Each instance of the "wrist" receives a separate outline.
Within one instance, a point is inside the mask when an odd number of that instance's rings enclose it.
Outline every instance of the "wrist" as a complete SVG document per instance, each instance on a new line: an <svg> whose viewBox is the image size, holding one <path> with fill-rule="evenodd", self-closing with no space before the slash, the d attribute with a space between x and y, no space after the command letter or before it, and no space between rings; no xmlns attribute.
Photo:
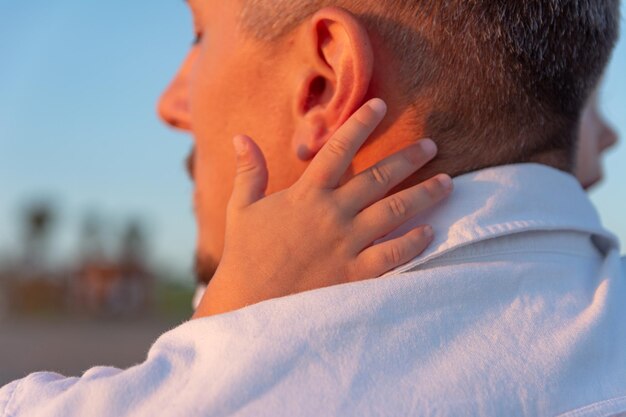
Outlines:
<svg viewBox="0 0 626 417"><path fill-rule="evenodd" d="M232 273L228 273L222 268L218 268L207 287L194 314L193 313L192 319L212 316L225 313L239 309L251 304L251 301L246 298L246 289L233 286L237 283L246 282L239 279Z"/></svg>

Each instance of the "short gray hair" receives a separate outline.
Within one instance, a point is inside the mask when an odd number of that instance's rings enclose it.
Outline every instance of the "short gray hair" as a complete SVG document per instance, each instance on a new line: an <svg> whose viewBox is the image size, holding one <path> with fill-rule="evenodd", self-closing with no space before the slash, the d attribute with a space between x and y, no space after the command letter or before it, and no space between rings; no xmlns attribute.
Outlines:
<svg viewBox="0 0 626 417"><path fill-rule="evenodd" d="M397 58L392 64L402 83L398 88L407 92L408 104L426 96L434 109L427 117L427 135L436 139L446 149L442 157L454 158L463 155L484 153L487 148L493 153L493 163L525 162L535 154L548 151L560 151L567 165L573 160L578 119L585 101L593 89L609 59L618 34L619 20L619 0L288 0L241 0L243 4L241 23L257 38L270 42L289 33L314 12L325 6L343 7L358 16L370 30L377 33ZM481 168L469 165L466 170ZM455 145L446 147L447 142Z"/></svg>

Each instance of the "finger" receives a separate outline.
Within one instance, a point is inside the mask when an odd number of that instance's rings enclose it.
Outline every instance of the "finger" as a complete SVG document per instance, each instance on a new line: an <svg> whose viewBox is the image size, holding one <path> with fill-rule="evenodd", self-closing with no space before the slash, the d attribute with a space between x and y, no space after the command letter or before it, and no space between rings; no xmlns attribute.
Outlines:
<svg viewBox="0 0 626 417"><path fill-rule="evenodd" d="M425 139L394 154L361 173L336 190L339 201L346 202L341 204L352 212L357 213L384 197L391 189L400 183L417 170L427 164L437 154L437 147L431 139Z"/></svg>
<svg viewBox="0 0 626 417"><path fill-rule="evenodd" d="M313 159L302 176L302 180L316 185L323 188L335 188L351 163L358 150L382 120L387 110L386 105L381 99L372 99L356 111L332 136Z"/></svg>
<svg viewBox="0 0 626 417"><path fill-rule="evenodd" d="M410 261L422 253L433 240L433 232L431 226L420 226L408 232L402 236L367 248L357 256L355 268L358 273L354 274L362 279L372 278L377 277L389 271Z"/></svg>
<svg viewBox="0 0 626 417"><path fill-rule="evenodd" d="M244 208L264 197L267 186L268 178L268 174L265 159L261 150L251 138L243 135L239 135L233 138L233 145L235 149L236 157L236 174L233 189L229 203L229 208Z"/></svg>
<svg viewBox="0 0 626 417"><path fill-rule="evenodd" d="M449 195L453 187L452 179L447 175L441 174L415 186L397 193L380 201L361 212L354 220L354 235L360 237L358 242L359 248L367 247L373 242L395 230L411 218L431 207Z"/></svg>

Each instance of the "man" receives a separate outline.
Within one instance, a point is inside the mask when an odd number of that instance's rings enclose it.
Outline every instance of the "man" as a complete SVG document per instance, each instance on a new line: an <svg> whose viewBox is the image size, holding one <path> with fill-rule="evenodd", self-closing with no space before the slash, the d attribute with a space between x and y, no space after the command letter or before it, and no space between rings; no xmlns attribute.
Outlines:
<svg viewBox="0 0 626 417"><path fill-rule="evenodd" d="M261 303L235 313L192 321L163 336L152 348L146 362L126 371L97 368L74 380L38 374L2 389L7 415L34 415L39 406L76 415L122 414L239 415L619 415L626 412L626 341L623 270L614 237L601 228L597 216L572 173L578 122L584 102L597 84L617 35L618 1L528 1L524 2L436 1L313 1L243 0L239 2L190 1L198 40L160 104L160 113L171 125L193 131L195 142L193 161L198 222L198 272L207 283L216 271L224 245L227 203L233 184L225 180L235 168L229 138L240 131L254 136L266 157L269 174L268 194L293 185L336 129L368 98L380 96L390 105L388 118L352 162L354 174L421 137L433 137L440 156L397 189L405 189L443 170L456 176L454 198L385 239L393 238L419 223L432 224L436 237L431 249L382 279L336 286Z"/></svg>

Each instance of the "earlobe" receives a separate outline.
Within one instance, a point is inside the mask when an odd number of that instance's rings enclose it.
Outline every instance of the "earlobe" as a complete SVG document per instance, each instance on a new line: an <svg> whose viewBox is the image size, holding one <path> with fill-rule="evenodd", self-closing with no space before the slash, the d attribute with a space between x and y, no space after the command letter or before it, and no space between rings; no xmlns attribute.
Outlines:
<svg viewBox="0 0 626 417"><path fill-rule="evenodd" d="M369 36L364 26L356 16L343 9L335 7L328 7L320 10L311 17L297 38L298 45L302 55L301 64L298 70L301 74L295 100L297 121L294 133L293 147L299 159L304 161L309 160L314 156L339 126L344 123L353 112L360 107L367 98L372 80L373 64L373 53Z"/></svg>
<svg viewBox="0 0 626 417"><path fill-rule="evenodd" d="M310 113L298 122L295 127L293 141L292 140L293 150L300 161L310 161L319 151L324 145L332 133L329 133L326 122L321 118L319 113Z"/></svg>

